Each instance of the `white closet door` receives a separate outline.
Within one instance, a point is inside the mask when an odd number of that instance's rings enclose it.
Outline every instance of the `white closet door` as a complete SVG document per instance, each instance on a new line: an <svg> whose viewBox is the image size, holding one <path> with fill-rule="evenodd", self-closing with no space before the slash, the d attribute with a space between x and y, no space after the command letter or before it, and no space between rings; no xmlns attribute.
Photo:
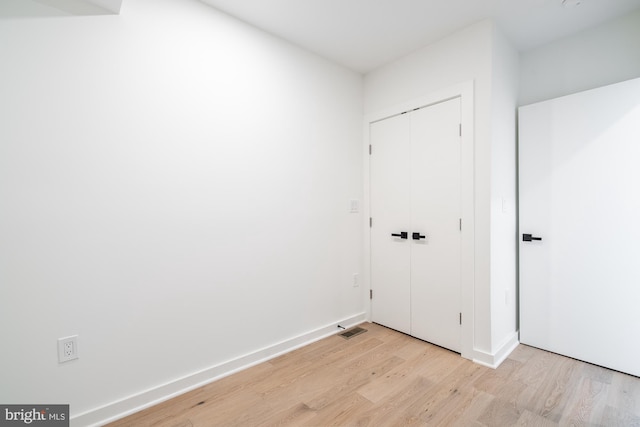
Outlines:
<svg viewBox="0 0 640 427"><path fill-rule="evenodd" d="M411 291L412 335L460 353L461 345L460 313L461 265L461 233L460 229L461 191L461 172L460 168L461 140L459 131L460 119L460 98L412 112L411 141L411 231L425 237L411 242Z"/></svg>
<svg viewBox="0 0 640 427"><path fill-rule="evenodd" d="M372 320L378 323L459 352L461 347L459 316L460 310L461 237L459 228L461 196L460 191L460 99L458 98L373 123L370 128L372 151L370 162L371 172L371 210L373 221L371 232L371 254Z"/></svg>
<svg viewBox="0 0 640 427"><path fill-rule="evenodd" d="M391 235L410 232L410 171L409 167L410 139L410 125L409 116L405 114L373 123L370 130L371 142L376 154L371 156L370 173L371 190L370 197L374 226L371 230L371 286L375 294L372 300L372 320L378 323L408 334L410 333L410 239Z"/></svg>
<svg viewBox="0 0 640 427"><path fill-rule="evenodd" d="M626 82L519 108L520 208L520 341L527 344L635 375L640 376L640 310L637 305L640 300L640 131L640 79Z"/></svg>

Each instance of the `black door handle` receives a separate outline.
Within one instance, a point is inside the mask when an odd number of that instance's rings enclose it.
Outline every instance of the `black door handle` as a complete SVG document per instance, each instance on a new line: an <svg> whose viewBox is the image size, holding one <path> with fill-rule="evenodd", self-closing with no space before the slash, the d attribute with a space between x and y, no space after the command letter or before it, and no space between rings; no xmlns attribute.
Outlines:
<svg viewBox="0 0 640 427"><path fill-rule="evenodd" d="M427 237L424 235L419 235L421 234L417 232L413 232L412 235L412 239L415 240L425 239Z"/></svg>
<svg viewBox="0 0 640 427"><path fill-rule="evenodd" d="M397 234L391 234L391 236L396 237L400 237L402 239L407 239L408 237L408 232L404 232L404 231Z"/></svg>
<svg viewBox="0 0 640 427"><path fill-rule="evenodd" d="M536 241L540 241L543 239L540 237L534 237L530 234L523 234L523 241L527 242Z"/></svg>

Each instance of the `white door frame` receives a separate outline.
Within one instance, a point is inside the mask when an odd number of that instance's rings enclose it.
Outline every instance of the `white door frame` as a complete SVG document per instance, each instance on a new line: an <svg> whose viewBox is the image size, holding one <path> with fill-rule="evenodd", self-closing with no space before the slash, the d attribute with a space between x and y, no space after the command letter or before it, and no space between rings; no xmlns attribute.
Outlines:
<svg viewBox="0 0 640 427"><path fill-rule="evenodd" d="M363 218L364 238L364 258L363 273L367 319L371 321L371 304L368 293L371 289L371 246L369 217L371 217L370 200L370 160L369 155L370 133L370 123L419 108L424 107L458 97L461 99L461 114L462 130L461 153L461 201L462 223L461 246L461 308L462 312L461 351L462 357L473 360L474 356L473 344L474 330L474 177L474 88L473 80L442 89L425 96L417 98L365 116L363 126L363 143L364 201L363 206L367 207Z"/></svg>

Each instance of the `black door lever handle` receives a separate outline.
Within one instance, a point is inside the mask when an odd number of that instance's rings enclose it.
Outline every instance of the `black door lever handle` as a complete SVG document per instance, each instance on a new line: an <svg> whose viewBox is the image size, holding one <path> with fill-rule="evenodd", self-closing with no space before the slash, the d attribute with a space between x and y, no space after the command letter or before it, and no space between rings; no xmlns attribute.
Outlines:
<svg viewBox="0 0 640 427"><path fill-rule="evenodd" d="M412 235L412 239L415 240L425 239L427 237L424 235L419 235L421 234L417 232L413 232Z"/></svg>
<svg viewBox="0 0 640 427"><path fill-rule="evenodd" d="M523 241L527 242L536 241L540 241L543 239L540 237L535 237L530 234L523 234Z"/></svg>
<svg viewBox="0 0 640 427"><path fill-rule="evenodd" d="M408 232L402 232L398 233L395 233L391 234L391 236L396 237L400 237L402 239L407 239L408 237Z"/></svg>

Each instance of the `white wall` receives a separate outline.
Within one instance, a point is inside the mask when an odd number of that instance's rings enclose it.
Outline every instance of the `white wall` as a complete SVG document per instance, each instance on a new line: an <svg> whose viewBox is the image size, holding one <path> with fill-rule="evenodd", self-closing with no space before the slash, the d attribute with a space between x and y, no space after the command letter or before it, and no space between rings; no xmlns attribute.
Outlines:
<svg viewBox="0 0 640 427"><path fill-rule="evenodd" d="M524 105L640 77L640 9L634 12L596 27L534 49L521 53L521 63L519 105Z"/></svg>
<svg viewBox="0 0 640 427"><path fill-rule="evenodd" d="M371 114L465 81L474 81L475 117L474 137L475 156L475 269L473 291L463 294L464 300L472 299L474 329L473 346L477 360L492 364L510 342L506 342L507 336L515 341L515 255L507 253L515 248L515 131L507 127L515 125L515 80L517 73L517 55L490 21L483 21L415 52L408 56L365 75L365 112ZM492 218L494 200L506 197L512 205L510 212L499 218ZM499 313L492 314L493 293L499 292L502 303ZM504 288L513 289L508 306L504 302ZM492 180L513 179L511 183L493 185ZM502 265L498 262L511 258L511 264ZM492 276L499 276L499 281L493 283ZM498 231L492 232L492 226L500 227ZM509 151L505 153L496 152L505 148ZM501 73L494 76L494 67ZM491 256L496 256L496 262L492 263ZM502 120L502 125L491 128Z"/></svg>
<svg viewBox="0 0 640 427"><path fill-rule="evenodd" d="M517 324L516 320L517 304L516 243L517 239L516 220L517 214L516 181L516 111L519 77L519 57L518 52L503 35L500 31L494 31L493 36L492 67L491 166L491 304L492 343L491 354L507 349L516 339Z"/></svg>
<svg viewBox="0 0 640 427"><path fill-rule="evenodd" d="M367 115L472 79L475 92L475 218L474 349L478 356L500 356L515 333L515 181L513 133L517 59L512 48L490 21L481 22L366 75L364 95L361 77L236 21L194 0L134 0L125 2L120 16L0 20L0 113L3 118L0 139L0 334L8 343L0 357L0 402L70 402L76 415L161 386L249 354L269 354L268 349L360 315L364 308L363 288L352 288L352 274L361 272L362 216L348 213L350 198L362 199L361 96ZM640 11L520 55L519 104L525 104L640 76L640 16ZM81 359L61 366L56 361L56 338L79 333Z"/></svg>
<svg viewBox="0 0 640 427"><path fill-rule="evenodd" d="M287 340L319 330L337 330L335 324L363 313L363 287L353 288L351 276L361 270L361 215L349 213L349 199L362 199L361 145L362 77L254 29L193 0L135 0L124 2L120 16L0 20L0 114L3 123L0 129L0 330L3 341L0 369L0 401L4 403L70 403L72 417ZM80 360L58 365L56 339L79 333Z"/></svg>

